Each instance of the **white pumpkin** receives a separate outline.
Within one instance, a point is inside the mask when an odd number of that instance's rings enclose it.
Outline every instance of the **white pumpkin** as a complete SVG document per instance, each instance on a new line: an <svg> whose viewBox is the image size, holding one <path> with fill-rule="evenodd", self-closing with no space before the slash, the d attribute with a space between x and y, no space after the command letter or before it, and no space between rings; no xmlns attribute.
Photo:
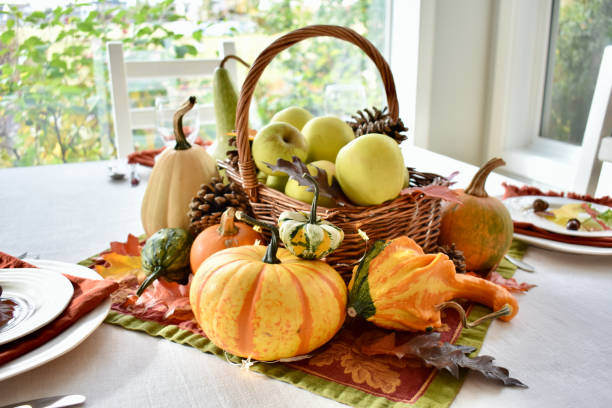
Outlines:
<svg viewBox="0 0 612 408"><path fill-rule="evenodd" d="M147 185L141 208L141 219L146 235L150 236L161 228L180 228L187 229L189 225L188 211L190 202L197 193L201 185L209 183L218 173L215 160L209 155L203 147L197 145L191 146L184 135L182 128L182 116L195 105L195 97L191 97L174 115L174 130L176 138L176 144L174 148L165 152L160 156L155 164Z"/></svg>
<svg viewBox="0 0 612 408"><path fill-rule="evenodd" d="M309 180L312 184L314 188L314 195L310 215L303 212L285 211L280 214L278 222L280 239L291 253L299 258L308 259L319 259L325 257L338 248L344 237L344 233L342 229L327 221L323 220L316 215L317 203L319 195L319 190L316 180L309 174L305 173L303 177Z"/></svg>

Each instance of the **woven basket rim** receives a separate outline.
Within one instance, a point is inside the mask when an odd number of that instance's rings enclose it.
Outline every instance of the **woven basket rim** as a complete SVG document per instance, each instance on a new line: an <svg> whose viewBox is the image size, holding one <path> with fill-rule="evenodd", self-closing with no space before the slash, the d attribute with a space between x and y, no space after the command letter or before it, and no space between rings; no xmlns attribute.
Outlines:
<svg viewBox="0 0 612 408"><path fill-rule="evenodd" d="M287 48L305 39L323 36L332 37L349 42L357 46L370 58L377 68L380 74L387 98L387 105L390 117L396 121L399 117L399 108L394 79L389 65L378 49L367 39L350 28L333 25L310 25L290 32L275 40L259 54L250 69L242 85L236 111L236 141L239 159L238 165L243 187L252 202L258 202L258 181L256 175L256 167L249 144L248 131L249 110L251 99L260 76L274 57Z"/></svg>

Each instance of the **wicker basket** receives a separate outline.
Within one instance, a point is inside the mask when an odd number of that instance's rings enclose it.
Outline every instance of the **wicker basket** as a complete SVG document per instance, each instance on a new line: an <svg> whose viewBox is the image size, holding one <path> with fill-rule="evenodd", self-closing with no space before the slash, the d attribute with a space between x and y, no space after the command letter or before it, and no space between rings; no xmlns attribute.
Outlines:
<svg viewBox="0 0 612 408"><path fill-rule="evenodd" d="M314 25L295 30L279 38L269 45L257 58L248 73L242 87L237 107L236 129L237 133L237 146L239 157L239 173L228 162L220 161L219 165L225 169L229 178L242 186L249 198L255 216L263 221L276 223L281 212L287 210L309 211L310 205L289 197L282 193L257 182L256 169L251 153L248 136L248 115L250 103L255 87L263 71L272 59L283 50L307 38L322 36L329 36L350 42L362 49L375 64L381 75L386 93L389 113L393 119L397 119L399 115L398 105L394 81L388 64L372 43L351 29L337 26L323 25ZM345 235L343 243L336 251L326 258L326 261L336 268L346 280L350 277L352 267L364 254L365 244L357 229L364 230L371 240L382 239L390 239L407 234L421 245L427 253L437 247L441 209L440 199L431 198L419 193L415 193L402 196L377 206L348 206L333 208L318 207L318 215L344 229ZM425 177L420 176L410 180L415 186L430 182L433 176Z"/></svg>

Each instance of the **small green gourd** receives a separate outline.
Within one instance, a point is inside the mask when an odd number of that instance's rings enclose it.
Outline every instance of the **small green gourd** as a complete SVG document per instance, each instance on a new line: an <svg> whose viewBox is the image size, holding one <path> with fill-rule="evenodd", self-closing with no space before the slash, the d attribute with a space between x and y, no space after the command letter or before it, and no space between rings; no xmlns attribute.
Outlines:
<svg viewBox="0 0 612 408"><path fill-rule="evenodd" d="M162 277L170 281L186 284L191 271L190 266L190 253L192 238L188 232L181 228L163 228L153 234L146 242L141 252L141 266L147 276L136 292L138 296L155 280Z"/></svg>
<svg viewBox="0 0 612 408"><path fill-rule="evenodd" d="M235 59L248 67L250 65L238 57L233 55L227 55L221 62L219 66L214 71L212 80L213 96L213 103L215 112L216 126L216 142L213 157L218 160L222 160L226 158L227 151L232 150L236 148L229 145L230 133L234 131L235 126L237 102L238 98L236 89L230 77L229 72L223 65L230 59Z"/></svg>
<svg viewBox="0 0 612 408"><path fill-rule="evenodd" d="M316 215L317 203L319 195L319 190L317 182L310 174L304 173L303 177L309 180L312 184L314 188L314 195L310 215L302 212L285 211L279 215L279 228L280 238L290 252L297 257L310 260L323 258L339 247L344 237L344 233L342 229L327 221L323 220Z"/></svg>

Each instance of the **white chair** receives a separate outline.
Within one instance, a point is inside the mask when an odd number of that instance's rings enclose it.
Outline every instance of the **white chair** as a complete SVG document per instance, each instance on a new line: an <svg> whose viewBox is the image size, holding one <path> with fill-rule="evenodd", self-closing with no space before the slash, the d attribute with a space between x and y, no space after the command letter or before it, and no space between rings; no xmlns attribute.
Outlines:
<svg viewBox="0 0 612 408"><path fill-rule="evenodd" d="M604 51L589 113L585 129L582 151L573 190L578 193L594 194L602 174L602 161L612 163L612 46L607 46Z"/></svg>
<svg viewBox="0 0 612 408"><path fill-rule="evenodd" d="M116 149L118 158L124 158L135 150L132 133L134 129L155 128L155 107L137 108L130 109L127 82L131 79L171 78L202 77L211 76L221 61L226 55L235 54L235 44L230 41L224 41L221 46L219 59L190 59L155 61L125 61L122 42L107 42L107 60L109 68ZM201 124L214 123L214 109L212 104L204 105L198 104ZM224 66L229 70L231 79L236 83L236 62L230 59Z"/></svg>

